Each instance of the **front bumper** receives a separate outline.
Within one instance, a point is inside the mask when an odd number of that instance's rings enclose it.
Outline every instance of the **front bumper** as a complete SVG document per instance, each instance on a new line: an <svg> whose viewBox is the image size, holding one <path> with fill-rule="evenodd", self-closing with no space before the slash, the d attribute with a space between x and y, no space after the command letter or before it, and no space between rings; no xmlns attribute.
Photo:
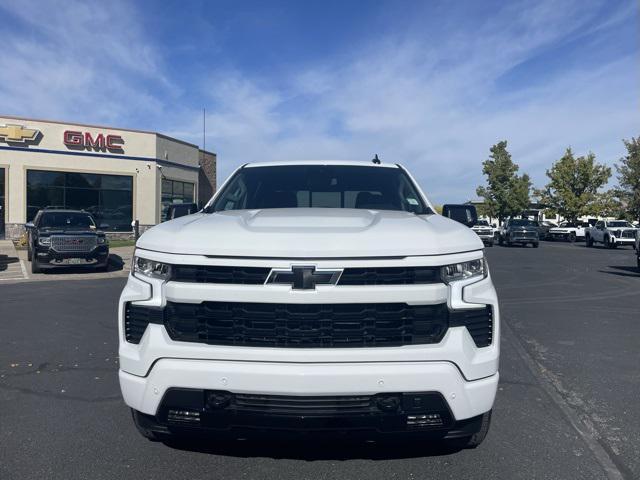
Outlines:
<svg viewBox="0 0 640 480"><path fill-rule="evenodd" d="M634 245L635 243L635 238L617 237L611 236L610 239L611 242L616 244L627 245Z"/></svg>
<svg viewBox="0 0 640 480"><path fill-rule="evenodd" d="M539 241L539 237L538 236L528 235L523 235L513 234L508 237L512 243L534 243Z"/></svg>
<svg viewBox="0 0 640 480"><path fill-rule="evenodd" d="M35 249L35 254L38 261L41 265L60 266L66 266L65 260L72 259L80 259L86 261L83 263L70 265L75 266L103 264L107 261L109 254L109 246L105 244L106 245L98 245L89 252L84 253L78 252L59 252L51 248L42 247L40 246Z"/></svg>
<svg viewBox="0 0 640 480"><path fill-rule="evenodd" d="M204 284L167 282L130 276L120 299L119 311L120 359L120 383L125 401L133 410L161 419L163 399L171 389L222 390L237 394L312 396L433 392L443 396L455 422L473 418L490 410L494 400L498 381L500 323L497 297L490 276L480 281L428 284L335 287L321 285L314 291L295 291L283 286ZM304 304L361 303L372 302L389 303L400 302L413 305L446 303L450 309L474 309L490 305L493 312L493 341L489 346L478 348L466 327L449 327L440 343L370 348L282 348L211 345L172 340L163 325L148 324L138 344L127 343L123 326L125 303L161 308L172 301L198 303L205 301ZM475 254L458 254L451 262L472 259ZM330 261L319 262L319 268L336 268ZM441 258L426 258L424 262L442 262ZM199 262L213 261L198 257Z"/></svg>
<svg viewBox="0 0 640 480"><path fill-rule="evenodd" d="M491 409L495 397L499 376L497 372L489 377L468 382L453 363L447 362L415 362L347 364L343 363L309 364L291 364L252 362L234 362L209 360L160 359L147 377L139 377L120 370L119 377L125 403L133 409L146 414L155 416L159 411L163 399L169 390L175 388L215 391L223 390L238 393L273 395L313 396L368 395L401 392L437 392L444 398L455 420L468 419L482 414Z"/></svg>

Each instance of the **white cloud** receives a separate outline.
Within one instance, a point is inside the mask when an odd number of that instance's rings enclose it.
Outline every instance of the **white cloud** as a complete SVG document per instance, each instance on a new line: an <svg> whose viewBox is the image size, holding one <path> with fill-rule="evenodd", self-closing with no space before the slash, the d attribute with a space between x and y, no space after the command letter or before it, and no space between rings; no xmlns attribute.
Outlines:
<svg viewBox="0 0 640 480"><path fill-rule="evenodd" d="M437 201L464 200L475 196L475 186L483 182L480 166L492 144L507 138L514 158L539 186L545 181L544 171L570 144L580 153L593 150L601 160L610 163L623 153L621 138L636 135L640 119L637 84L638 74L636 58L623 58L600 66L584 65L558 73L543 84L505 94L495 91L495 84L505 72L569 37L573 38L593 22L593 14L580 3L566 3L559 9L556 2L543 2L530 7L510 7L474 31L458 32L437 42L426 43L417 38L406 39L388 38L351 53L350 59L313 66L299 73L282 88L261 87L258 80L240 89L223 89L224 111L208 116L210 145L220 153L222 175L242 162L274 159L345 158L369 159L376 152L386 161L406 163ZM215 82L211 82L215 98L221 94Z"/></svg>
<svg viewBox="0 0 640 480"><path fill-rule="evenodd" d="M415 24L395 33L376 36L345 46L340 55L324 59L310 58L304 67L292 65L288 74L267 72L262 76L216 64L203 82L200 75L179 88L171 84L174 72L148 38L141 23L145 19L127 3L45 5L32 16L9 4L2 7L34 28L32 35L0 35L3 44L18 53L4 60L0 75L0 105L9 112L155 129L200 144L202 105L207 107L207 147L219 153L219 176L224 177L237 166L250 160L344 158L368 160L377 152L386 161L407 164L436 202L464 200L475 196L475 186L483 182L480 166L492 144L507 138L513 157L539 186L544 182L544 171L570 144L579 155L593 149L600 161L613 162L624 152L621 138L639 134L640 116L638 88L639 69L636 57L620 57L612 45L611 58L599 64L589 61L557 69L543 81L505 85L505 74L568 41L581 42L588 34L618 27L626 19L630 6L611 12L609 17L595 18L602 3L540 1L505 4L490 14L469 18L460 8L431 15L417 11Z"/></svg>
<svg viewBox="0 0 640 480"><path fill-rule="evenodd" d="M119 2L97 2L57 1L28 6L19 2L4 3L0 8L6 23L0 34L0 42L11 55L4 54L0 71L0 104L4 113L20 114L83 121L123 122L132 116L132 112L160 113L161 101L150 94L144 84L148 81L168 87L160 57L146 40L143 32L137 22L137 15L128 4Z"/></svg>

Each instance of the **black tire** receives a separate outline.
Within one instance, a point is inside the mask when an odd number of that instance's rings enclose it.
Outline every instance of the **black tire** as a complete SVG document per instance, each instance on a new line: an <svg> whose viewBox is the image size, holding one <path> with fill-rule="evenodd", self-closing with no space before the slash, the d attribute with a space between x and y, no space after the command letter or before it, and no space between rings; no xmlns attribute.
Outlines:
<svg viewBox="0 0 640 480"><path fill-rule="evenodd" d="M34 256L31 261L31 273L35 274L43 272L38 261Z"/></svg>
<svg viewBox="0 0 640 480"><path fill-rule="evenodd" d="M586 246L590 248L594 246L593 240L589 234L587 234L585 239L586 241Z"/></svg>
<svg viewBox="0 0 640 480"><path fill-rule="evenodd" d="M32 261L32 250L29 246L28 248L27 255L27 259L28 261Z"/></svg>
<svg viewBox="0 0 640 480"><path fill-rule="evenodd" d="M575 243L576 241L576 234L574 232L570 232L568 236L568 239L570 243Z"/></svg>
<svg viewBox="0 0 640 480"><path fill-rule="evenodd" d="M637 256L637 266L639 272L640 270L640 252Z"/></svg>
<svg viewBox="0 0 640 480"><path fill-rule="evenodd" d="M489 241L491 242L488 242L487 246L489 247L493 247L494 246L494 242L493 241Z"/></svg>
<svg viewBox="0 0 640 480"><path fill-rule="evenodd" d="M506 242L507 247L512 247L512 245L513 245L511 240L510 237L507 237Z"/></svg>
<svg viewBox="0 0 640 480"><path fill-rule="evenodd" d="M482 415L482 423L479 431L469 437L451 440L447 441L447 445L456 449L472 449L476 448L485 440L490 428L492 411L491 410Z"/></svg>
<svg viewBox="0 0 640 480"><path fill-rule="evenodd" d="M537 242L533 242L535 243L532 243L533 248L539 248L539 243Z"/></svg>

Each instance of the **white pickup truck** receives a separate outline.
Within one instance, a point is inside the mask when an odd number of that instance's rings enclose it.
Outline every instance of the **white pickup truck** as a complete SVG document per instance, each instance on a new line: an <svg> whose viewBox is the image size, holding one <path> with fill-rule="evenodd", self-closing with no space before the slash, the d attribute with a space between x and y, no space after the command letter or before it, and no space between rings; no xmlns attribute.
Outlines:
<svg viewBox="0 0 640 480"><path fill-rule="evenodd" d="M590 227L588 223L578 222L563 222L557 227L551 228L548 233L547 238L553 240L565 240L573 243L574 242L579 239L585 239L586 228Z"/></svg>
<svg viewBox="0 0 640 480"><path fill-rule="evenodd" d="M485 220L478 220L471 228L478 236L483 242L483 243L489 247L493 247L496 236L494 232L494 228Z"/></svg>
<svg viewBox="0 0 640 480"><path fill-rule="evenodd" d="M122 393L140 433L153 440L204 432L215 435L237 429L283 430L366 431L376 434L419 434L463 447L476 447L487 436L497 388L500 334L498 301L479 237L468 228L437 213L415 181L402 166L356 162L320 161L248 164L236 170L202 211L157 225L143 234L136 244L132 270L119 301L119 376Z"/></svg>
<svg viewBox="0 0 640 480"><path fill-rule="evenodd" d="M632 224L624 220L600 220L594 226L587 229L585 233L586 237L586 243L588 247L592 247L596 243L600 243L610 248L615 248L619 245L634 245L638 231Z"/></svg>

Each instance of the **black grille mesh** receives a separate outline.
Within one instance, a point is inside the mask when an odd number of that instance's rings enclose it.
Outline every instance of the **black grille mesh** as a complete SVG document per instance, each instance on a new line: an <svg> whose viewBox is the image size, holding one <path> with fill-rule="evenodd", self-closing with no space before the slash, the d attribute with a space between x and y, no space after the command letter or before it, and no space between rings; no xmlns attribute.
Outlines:
<svg viewBox="0 0 640 480"><path fill-rule="evenodd" d="M435 305L411 306L402 303L382 304L360 304L308 305L249 303L212 302L192 304L168 302L164 309L127 304L125 311L125 337L131 343L139 343L148 323L163 324L172 340L219 345L296 348L383 347L417 344L433 344L441 341L449 326L463 326L467 328L477 346L482 347L490 345L493 339L493 324L491 307L477 309L449 311L446 304Z"/></svg>
<svg viewBox="0 0 640 480"><path fill-rule="evenodd" d="M377 268L345 268L337 285L395 285L440 283L440 267L379 267ZM271 269L259 267L216 266L208 265L173 265L172 281L180 282L230 284L247 284L260 285L265 283Z"/></svg>
<svg viewBox="0 0 640 480"><path fill-rule="evenodd" d="M437 283L441 282L440 275L440 268L436 267L382 267L378 268L346 268L341 275L338 285L393 285L416 284L424 284Z"/></svg>
<svg viewBox="0 0 640 480"><path fill-rule="evenodd" d="M264 284L271 268L249 267L219 266L209 266L173 265L172 280L179 282L202 283L235 284Z"/></svg>
<svg viewBox="0 0 640 480"><path fill-rule="evenodd" d="M132 305L127 303L125 308L124 321L124 331L126 340L130 343L138 344L140 341L149 323L163 324L164 311L160 308L149 307L137 305Z"/></svg>
<svg viewBox="0 0 640 480"><path fill-rule="evenodd" d="M397 346L415 343L436 343L440 341L447 329L447 312L444 305L432 306L409 306L405 304L336 304L332 305L210 302L196 304L168 303L165 312L165 325L171 338L180 341L198 342L218 345L319 348L382 346Z"/></svg>
<svg viewBox="0 0 640 480"><path fill-rule="evenodd" d="M450 321L449 325L452 327L459 326L465 326L472 337L477 347L485 347L491 345L493 338L493 328L492 309L489 305L484 308L464 310L454 310L450 312Z"/></svg>

